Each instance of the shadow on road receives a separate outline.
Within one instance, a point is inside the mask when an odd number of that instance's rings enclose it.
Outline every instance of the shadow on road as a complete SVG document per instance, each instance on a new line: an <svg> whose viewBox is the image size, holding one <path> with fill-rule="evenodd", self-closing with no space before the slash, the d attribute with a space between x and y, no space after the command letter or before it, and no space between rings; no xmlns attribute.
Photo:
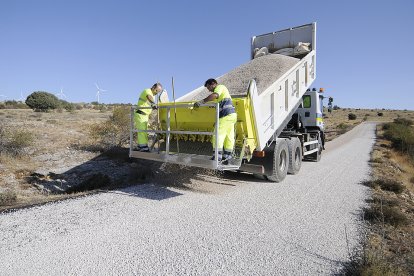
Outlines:
<svg viewBox="0 0 414 276"><path fill-rule="evenodd" d="M201 191L197 188L204 183L220 186L235 187L241 183L258 182L263 182L264 180L257 179L250 174L233 172L222 172L173 164L162 163L153 161L137 159L128 157L129 152L129 148L118 148L103 153L83 163L68 169L62 172L58 170L46 173L34 173L27 177L27 181L36 187L45 194L73 194L91 191L114 191L133 196L157 200L161 200L177 196L182 194L170 190L167 188L175 188L179 190L194 191Z"/></svg>
<svg viewBox="0 0 414 276"><path fill-rule="evenodd" d="M142 184L144 185L139 185L111 191L107 191L110 193L117 194L124 196L130 196L143 198L147 199L160 201L163 200L168 199L182 195L183 194L171 190L166 187L160 186L153 184Z"/></svg>

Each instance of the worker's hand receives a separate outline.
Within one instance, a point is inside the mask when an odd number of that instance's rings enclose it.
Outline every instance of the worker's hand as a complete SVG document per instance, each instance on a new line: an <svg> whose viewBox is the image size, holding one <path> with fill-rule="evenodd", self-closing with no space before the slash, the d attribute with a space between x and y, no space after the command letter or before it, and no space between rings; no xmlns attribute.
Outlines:
<svg viewBox="0 0 414 276"><path fill-rule="evenodd" d="M152 105L151 103L151 108L154 110L158 109L157 105L154 103Z"/></svg>
<svg viewBox="0 0 414 276"><path fill-rule="evenodd" d="M204 104L204 101L202 100L195 102L193 106L195 107L193 108L198 108L202 105L200 104Z"/></svg>

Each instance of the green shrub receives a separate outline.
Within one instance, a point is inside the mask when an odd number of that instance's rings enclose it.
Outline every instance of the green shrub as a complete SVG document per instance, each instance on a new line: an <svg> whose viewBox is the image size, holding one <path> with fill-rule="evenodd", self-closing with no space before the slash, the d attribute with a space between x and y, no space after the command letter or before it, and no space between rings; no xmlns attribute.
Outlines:
<svg viewBox="0 0 414 276"><path fill-rule="evenodd" d="M36 111L43 111L43 112L55 109L59 107L60 105L60 100L54 95L50 93L41 91L37 91L39 92L34 92L28 96L26 100L26 104L31 108Z"/></svg>
<svg viewBox="0 0 414 276"><path fill-rule="evenodd" d="M23 154L26 147L32 145L34 138L32 133L28 131L24 130L16 130L13 132L7 131L4 125L0 123L0 154L4 153L13 156L19 156Z"/></svg>
<svg viewBox="0 0 414 276"><path fill-rule="evenodd" d="M29 108L25 103L18 101L12 100L8 100L0 104L0 109L27 109Z"/></svg>
<svg viewBox="0 0 414 276"><path fill-rule="evenodd" d="M384 138L392 142L392 147L402 152L408 154L412 158L414 158L414 129L409 125L412 120L400 119L396 119L397 122L384 124L383 126L384 134Z"/></svg>
<svg viewBox="0 0 414 276"><path fill-rule="evenodd" d="M5 190L7 191L0 192L0 206L9 205L13 203L17 200L17 194L13 191L9 190Z"/></svg>
<svg viewBox="0 0 414 276"><path fill-rule="evenodd" d="M350 120L354 120L358 117L353 113L349 113L348 115L348 119Z"/></svg>
<svg viewBox="0 0 414 276"><path fill-rule="evenodd" d="M405 214L395 207L393 207L381 204L376 204L368 208L364 209L364 217L365 219L374 223L381 223L383 222L397 227L402 226L408 225L409 221Z"/></svg>
<svg viewBox="0 0 414 276"><path fill-rule="evenodd" d="M371 180L362 182L363 185L373 188L378 187L385 191L389 191L399 194L403 192L405 188L403 184L397 181L392 180L388 179L378 179L376 180Z"/></svg>
<svg viewBox="0 0 414 276"><path fill-rule="evenodd" d="M377 115L381 117L382 115L383 117L383 113L382 112L378 112Z"/></svg>
<svg viewBox="0 0 414 276"><path fill-rule="evenodd" d="M68 102L64 100L60 100L60 104L61 108L65 109L66 111L71 112L75 110L75 104Z"/></svg>
<svg viewBox="0 0 414 276"><path fill-rule="evenodd" d="M32 133L28 131L24 130L18 130L12 133L8 144L7 145L8 151L11 155L18 156L22 154L23 154L24 147L25 148L31 145L32 145L34 139Z"/></svg>
<svg viewBox="0 0 414 276"><path fill-rule="evenodd" d="M90 136L105 149L108 149L121 146L129 142L130 126L130 112L128 107L118 107L113 110L113 114L106 122L93 124L90 128L89 131Z"/></svg>
<svg viewBox="0 0 414 276"><path fill-rule="evenodd" d="M409 126L413 125L413 121L409 119L403 118L396 118L398 119L394 119L394 123L397 124L403 125L405 126Z"/></svg>
<svg viewBox="0 0 414 276"><path fill-rule="evenodd" d="M350 126L349 125L344 123L340 123L337 127L339 129L346 129Z"/></svg>

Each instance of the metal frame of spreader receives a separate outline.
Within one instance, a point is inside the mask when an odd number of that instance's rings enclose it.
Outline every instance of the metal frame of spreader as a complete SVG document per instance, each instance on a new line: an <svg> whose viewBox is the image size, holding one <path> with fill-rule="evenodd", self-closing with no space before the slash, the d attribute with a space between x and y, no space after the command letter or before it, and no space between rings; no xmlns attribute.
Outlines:
<svg viewBox="0 0 414 276"><path fill-rule="evenodd" d="M243 157L244 150L241 150L240 157L229 160L231 164L225 165L218 160L218 142L216 145L214 149L215 155L215 159L211 161L211 156L174 152L170 152L170 134L179 134L208 135L215 136L217 141L218 141L219 117L219 103L212 103L202 104L201 106L215 107L215 132L187 131L171 130L170 120L171 116L171 109L180 108L190 108L194 105L187 103L185 104L166 105L164 104L157 107L159 108L167 110L166 130L139 130L135 129L134 120L134 115L136 110L145 109L151 109L151 107L145 107L131 106L130 122L130 144L129 157L156 161L172 163L189 166L218 170L236 170L240 168ZM138 133L142 132L158 134L165 134L166 138L166 147L165 151L159 151L146 152L134 151L134 133Z"/></svg>

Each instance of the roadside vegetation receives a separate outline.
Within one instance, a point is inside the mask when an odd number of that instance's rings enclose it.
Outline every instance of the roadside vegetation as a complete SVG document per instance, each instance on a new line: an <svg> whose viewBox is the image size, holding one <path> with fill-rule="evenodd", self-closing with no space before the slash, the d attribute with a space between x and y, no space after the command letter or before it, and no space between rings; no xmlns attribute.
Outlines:
<svg viewBox="0 0 414 276"><path fill-rule="evenodd" d="M377 140L373 150L371 159L372 179L361 183L371 188L372 196L368 201L368 205L363 211L363 218L367 225L366 239L363 243L363 250L354 256L351 262L346 265L346 275L414 275L414 157L413 153L414 145L414 129L412 120L398 116L394 121L377 126Z"/></svg>
<svg viewBox="0 0 414 276"><path fill-rule="evenodd" d="M96 123L91 125L89 129L89 134L94 142L95 147L103 151L119 147L125 146L129 144L130 128L130 108L126 107L116 107L113 111L112 115L103 123Z"/></svg>

